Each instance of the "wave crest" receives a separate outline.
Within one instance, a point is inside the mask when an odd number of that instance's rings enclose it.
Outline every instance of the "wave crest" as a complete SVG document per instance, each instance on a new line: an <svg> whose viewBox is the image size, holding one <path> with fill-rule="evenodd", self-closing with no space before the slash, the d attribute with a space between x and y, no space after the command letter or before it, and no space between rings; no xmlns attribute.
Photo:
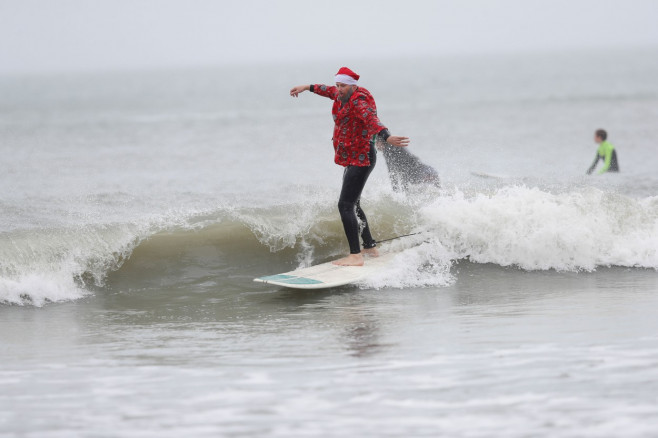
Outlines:
<svg viewBox="0 0 658 438"><path fill-rule="evenodd" d="M492 263L502 266L516 266L528 270L593 270L598 266L613 266L658 268L658 197L635 199L591 188L555 194L535 188L517 186L500 189L491 194L478 194L469 198L461 192L439 198L422 209L423 220L433 231L434 236L457 258L466 258L477 263Z"/></svg>

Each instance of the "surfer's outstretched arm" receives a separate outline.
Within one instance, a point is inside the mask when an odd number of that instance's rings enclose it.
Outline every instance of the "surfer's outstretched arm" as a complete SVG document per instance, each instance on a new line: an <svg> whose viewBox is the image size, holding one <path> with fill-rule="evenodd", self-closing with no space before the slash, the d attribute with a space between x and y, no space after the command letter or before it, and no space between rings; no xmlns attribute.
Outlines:
<svg viewBox="0 0 658 438"><path fill-rule="evenodd" d="M600 158L598 154L598 152L593 163L587 171L587 173L588 175L592 173L596 167L598 162Z"/></svg>
<svg viewBox="0 0 658 438"><path fill-rule="evenodd" d="M308 85L301 85L294 87L290 90L290 95L293 97L298 97L299 94L305 91L309 91L314 94L334 100L338 97L337 87L333 86L326 85L320 84L310 84Z"/></svg>
<svg viewBox="0 0 658 438"><path fill-rule="evenodd" d="M300 85L293 87L290 91L290 95L293 97L298 97L299 94L305 91L310 90L310 85Z"/></svg>

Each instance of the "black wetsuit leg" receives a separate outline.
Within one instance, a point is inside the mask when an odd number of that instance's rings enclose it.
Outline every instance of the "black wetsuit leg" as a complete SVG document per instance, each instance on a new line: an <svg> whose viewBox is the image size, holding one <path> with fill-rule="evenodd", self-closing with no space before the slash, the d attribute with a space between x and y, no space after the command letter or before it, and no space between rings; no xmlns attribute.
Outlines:
<svg viewBox="0 0 658 438"><path fill-rule="evenodd" d="M359 242L359 234L363 240L364 248L372 248L376 246L376 242L371 235L366 216L360 206L360 197L369 176L376 164L376 148L371 144L369 155L370 166L347 166L344 171L343 182L338 204L339 211L349 245L351 254L357 254L361 252L361 248ZM362 224L362 231L359 233L359 219Z"/></svg>

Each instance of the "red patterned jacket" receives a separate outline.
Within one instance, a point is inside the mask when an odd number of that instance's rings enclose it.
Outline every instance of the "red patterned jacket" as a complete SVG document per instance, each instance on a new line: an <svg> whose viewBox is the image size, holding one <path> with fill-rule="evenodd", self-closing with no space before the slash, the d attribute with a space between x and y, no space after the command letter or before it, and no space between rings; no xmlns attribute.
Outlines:
<svg viewBox="0 0 658 438"><path fill-rule="evenodd" d="M376 105L373 97L367 89L359 87L354 91L348 102L343 104L338 98L337 88L333 86L328 86L321 84L316 84L312 87L314 93L334 100L332 114L335 124L333 135L333 142L335 153L335 163L344 166L370 166L368 155L373 137L386 128L377 117Z"/></svg>

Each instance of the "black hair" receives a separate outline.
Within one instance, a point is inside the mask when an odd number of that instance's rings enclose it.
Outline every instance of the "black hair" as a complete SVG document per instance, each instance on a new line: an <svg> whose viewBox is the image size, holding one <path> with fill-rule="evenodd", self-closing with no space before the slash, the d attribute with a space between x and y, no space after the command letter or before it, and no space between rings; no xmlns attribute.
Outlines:
<svg viewBox="0 0 658 438"><path fill-rule="evenodd" d="M595 135L602 139L604 142L607 138L607 133L606 131L602 129L599 129L595 131Z"/></svg>

